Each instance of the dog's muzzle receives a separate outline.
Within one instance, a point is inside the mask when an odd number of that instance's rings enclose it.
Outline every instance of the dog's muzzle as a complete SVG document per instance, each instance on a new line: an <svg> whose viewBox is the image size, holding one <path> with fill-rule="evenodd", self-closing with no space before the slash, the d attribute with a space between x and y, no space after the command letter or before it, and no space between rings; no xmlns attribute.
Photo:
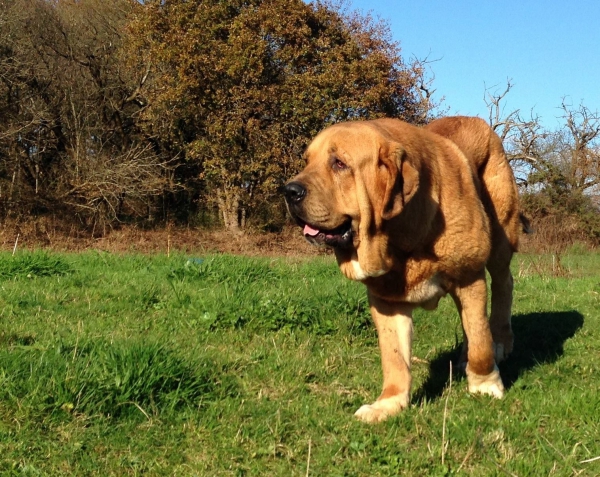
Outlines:
<svg viewBox="0 0 600 477"><path fill-rule="evenodd" d="M316 224L311 224L304 217L302 211L302 202L305 198L307 194L307 190L304 185L298 182L290 182L283 187L283 191L288 207L289 211L300 227L302 227L305 238L310 242L317 245L325 245L345 248L351 245L353 236L350 219L346 220L339 226L333 229L322 229Z"/></svg>

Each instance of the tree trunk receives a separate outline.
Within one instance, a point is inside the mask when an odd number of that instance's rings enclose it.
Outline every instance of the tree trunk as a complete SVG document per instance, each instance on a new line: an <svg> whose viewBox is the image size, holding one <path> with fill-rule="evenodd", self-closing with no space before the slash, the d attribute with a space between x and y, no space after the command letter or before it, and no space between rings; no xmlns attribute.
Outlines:
<svg viewBox="0 0 600 477"><path fill-rule="evenodd" d="M240 232L240 196L238 192L230 188L224 188L219 191L218 203L219 211L223 219L223 222L226 229L235 232Z"/></svg>

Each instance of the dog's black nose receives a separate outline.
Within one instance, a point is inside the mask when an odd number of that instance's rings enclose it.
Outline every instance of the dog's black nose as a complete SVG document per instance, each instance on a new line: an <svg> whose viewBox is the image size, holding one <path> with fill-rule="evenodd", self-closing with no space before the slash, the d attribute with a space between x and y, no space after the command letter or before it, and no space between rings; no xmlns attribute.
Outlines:
<svg viewBox="0 0 600 477"><path fill-rule="evenodd" d="M303 185L297 182L290 182L284 186L283 191L287 201L290 203L297 203L303 200L305 196L307 191Z"/></svg>

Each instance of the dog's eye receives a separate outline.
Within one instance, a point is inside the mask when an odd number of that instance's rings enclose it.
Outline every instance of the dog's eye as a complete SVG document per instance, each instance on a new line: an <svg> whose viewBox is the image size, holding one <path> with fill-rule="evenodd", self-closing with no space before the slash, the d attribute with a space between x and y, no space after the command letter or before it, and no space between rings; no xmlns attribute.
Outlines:
<svg viewBox="0 0 600 477"><path fill-rule="evenodd" d="M333 169L339 171L347 169L348 167L344 162L337 158L336 157L333 161L332 166Z"/></svg>

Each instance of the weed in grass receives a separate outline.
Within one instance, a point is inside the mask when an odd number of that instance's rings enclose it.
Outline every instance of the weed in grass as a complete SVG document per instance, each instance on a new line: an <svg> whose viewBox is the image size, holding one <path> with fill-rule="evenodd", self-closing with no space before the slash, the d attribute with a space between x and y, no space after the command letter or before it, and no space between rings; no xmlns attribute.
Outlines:
<svg viewBox="0 0 600 477"><path fill-rule="evenodd" d="M175 300L175 305L181 309L194 309L199 316L195 323L207 325L212 329L229 328L275 331L283 329L300 329L307 328L318 334L328 334L338 330L341 324L347 321L349 329L359 330L371 326L366 296L361 289L355 288L351 297L336 290L332 297L326 289L328 303L315 296L310 284L293 290L286 286L288 280L280 265L257 259L233 260L228 257L210 257L206 259L187 259L180 265L168 272L167 279ZM204 304L208 301L202 295L199 300L186 291L190 286L203 291L205 295L220 296L218 309L212 310ZM336 316L342 320L334 320L329 311L333 305L337 310ZM330 267L325 269L327 276L331 274ZM337 274L336 281L343 279ZM311 271L311 280L316 279Z"/></svg>
<svg viewBox="0 0 600 477"><path fill-rule="evenodd" d="M169 278L179 280L196 280L216 284L248 284L266 280L270 281L277 280L279 277L276 269L264 260L258 259L248 259L240 260L236 257L231 256L213 257L203 258L189 258L185 259L184 263L170 270L169 274ZM232 274L232 270L237 271Z"/></svg>
<svg viewBox="0 0 600 477"><path fill-rule="evenodd" d="M27 278L44 277L67 274L71 271L71 267L60 257L41 251L34 252L20 252L13 256L6 254L0 254L0 280L20 278Z"/></svg>
<svg viewBox="0 0 600 477"><path fill-rule="evenodd" d="M5 402L19 408L37 410L43 420L44 415L65 418L64 413L93 415L97 414L115 419L127 419L140 412L148 418L174 412L183 406L195 409L201 409L205 404L235 392L235 380L229 378L218 364L207 359L194 362L186 361L162 344L137 341L111 343L90 341L68 346L61 342L45 349L34 347L14 347L0 351L0 360L3 364L0 395ZM36 419L35 414L27 417Z"/></svg>

